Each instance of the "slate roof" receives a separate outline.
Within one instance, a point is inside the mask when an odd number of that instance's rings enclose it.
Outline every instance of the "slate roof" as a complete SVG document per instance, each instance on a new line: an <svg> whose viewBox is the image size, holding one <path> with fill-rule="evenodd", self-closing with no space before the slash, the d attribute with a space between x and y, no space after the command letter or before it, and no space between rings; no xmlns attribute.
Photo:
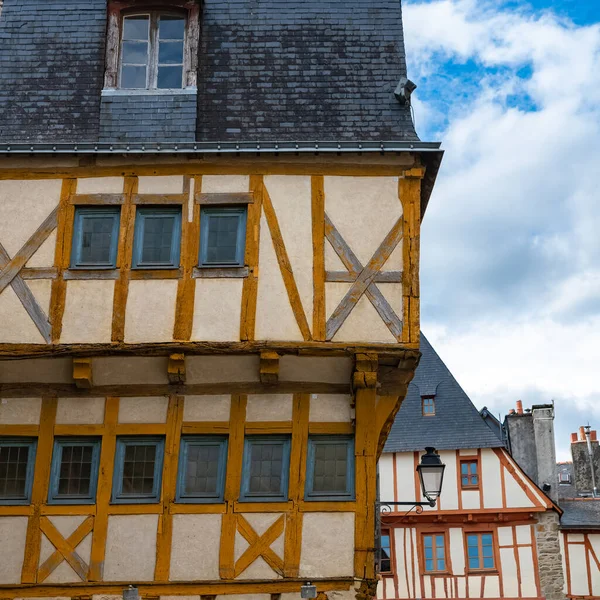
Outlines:
<svg viewBox="0 0 600 600"><path fill-rule="evenodd" d="M432 446L439 450L446 450L466 448L490 448L503 446L501 441L488 426L475 407L431 345L425 336L421 332L421 347L422 357L414 378L410 384L407 395L397 415L384 448L384 452L399 452L423 450L425 446ZM421 396L435 394L435 416L422 416Z"/></svg>
<svg viewBox="0 0 600 600"><path fill-rule="evenodd" d="M564 511L560 523L561 529L591 529L600 530L600 499L584 500L560 500L560 508Z"/></svg>
<svg viewBox="0 0 600 600"><path fill-rule="evenodd" d="M401 106L392 95L400 77L406 75L406 69L400 0L203 0L197 98L197 119L190 120L191 134L197 141L350 140L378 141L382 140L417 141L409 106ZM0 20L0 142L32 141L37 143L102 141L100 117L106 30L106 0L5 0ZM140 120L159 115L161 108L150 103L147 113L128 116ZM181 131L183 141L190 137Z"/></svg>

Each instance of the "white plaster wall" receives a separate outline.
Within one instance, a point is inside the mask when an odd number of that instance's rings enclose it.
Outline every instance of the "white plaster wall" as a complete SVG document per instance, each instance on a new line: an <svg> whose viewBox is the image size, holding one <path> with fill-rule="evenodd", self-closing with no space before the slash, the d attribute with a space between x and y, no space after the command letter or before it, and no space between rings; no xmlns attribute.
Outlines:
<svg viewBox="0 0 600 600"><path fill-rule="evenodd" d="M171 553L171 562L170 579L174 581L215 580L219 579L219 553L222 515L218 514L200 514L196 515L173 515L173 537Z"/></svg>
<svg viewBox="0 0 600 600"><path fill-rule="evenodd" d="M134 357L114 356L114 357L93 358L93 375L95 385L111 385L141 383L146 384L168 384L167 367L168 357Z"/></svg>
<svg viewBox="0 0 600 600"><path fill-rule="evenodd" d="M594 561L592 557L590 557L591 576L592 584L592 589L591 591L592 595L596 596L600 595L600 570L596 566ZM588 534L588 539L596 556L596 557L600 557L600 535L596 534Z"/></svg>
<svg viewBox="0 0 600 600"><path fill-rule="evenodd" d="M535 581L535 569L533 559L532 547L518 547L518 554L521 571L522 595L524 597L535 597L537 594L537 589Z"/></svg>
<svg viewBox="0 0 600 600"><path fill-rule="evenodd" d="M404 528L399 527L395 528L394 537L395 546L394 547L396 563L395 571L399 574L398 579L398 594L399 598L407 598L411 596L408 586L409 579L404 566L405 549L406 529ZM405 576L400 576L401 574Z"/></svg>
<svg viewBox="0 0 600 600"><path fill-rule="evenodd" d="M102 424L104 420L105 398L64 398L58 398L56 419L56 423L61 424Z"/></svg>
<svg viewBox="0 0 600 600"><path fill-rule="evenodd" d="M256 317L256 339L296 341L302 341L303 338L292 310L291 306L276 256L269 228L263 213L260 225L259 258L259 272ZM310 327L311 318L307 317Z"/></svg>
<svg viewBox="0 0 600 600"><path fill-rule="evenodd" d="M464 540L462 528L449 528L449 540L450 554L452 562L453 575L464 575L465 571Z"/></svg>
<svg viewBox="0 0 600 600"><path fill-rule="evenodd" d="M485 581L484 598L500 598L499 576L485 576Z"/></svg>
<svg viewBox="0 0 600 600"><path fill-rule="evenodd" d="M41 405L42 401L41 398L5 398L0 401L0 424L16 424L37 425L40 421Z"/></svg>
<svg viewBox="0 0 600 600"><path fill-rule="evenodd" d="M585 553L585 545L571 544L568 546L569 560L571 567L571 575L570 579L571 585L571 595L584 596L591 595L588 584Z"/></svg>
<svg viewBox="0 0 600 600"><path fill-rule="evenodd" d="M229 382L250 382L259 380L259 355L252 355L250 356L194 356L186 357L186 380L187 384L204 383Z"/></svg>
<svg viewBox="0 0 600 600"><path fill-rule="evenodd" d="M350 422L354 417L354 410L351 405L352 399L351 395L337 394L311 394L310 399L309 420L316 422Z"/></svg>
<svg viewBox="0 0 600 600"><path fill-rule="evenodd" d="M245 192L249 191L249 175L227 175L223 176L219 175L214 176L210 175L204 175L202 178L202 184L201 193L228 193Z"/></svg>
<svg viewBox="0 0 600 600"><path fill-rule="evenodd" d="M301 555L300 566L300 577L351 577L353 573L354 551L354 525L355 517L354 513L305 513L303 521ZM327 557L326 562L322 557Z"/></svg>
<svg viewBox="0 0 600 600"><path fill-rule="evenodd" d="M240 341L241 302L243 279L195 279L195 299L191 340L216 341Z"/></svg>
<svg viewBox="0 0 600 600"><path fill-rule="evenodd" d="M497 530L497 541L499 546L508 546L513 544L512 527L509 526L505 527L499 527Z"/></svg>
<svg viewBox="0 0 600 600"><path fill-rule="evenodd" d="M292 421L293 398L293 394L262 394L260 395L249 395L247 400L246 417L246 421Z"/></svg>
<svg viewBox="0 0 600 600"><path fill-rule="evenodd" d="M529 499L524 491L519 485L512 474L505 470L505 481L506 499L507 507L511 508L522 507L532 507L533 503Z"/></svg>
<svg viewBox="0 0 600 600"><path fill-rule="evenodd" d="M172 341L175 318L175 312L178 282L177 280L136 280L130 281L127 302L125 321L125 341L130 343L168 341Z"/></svg>
<svg viewBox="0 0 600 600"><path fill-rule="evenodd" d="M499 550L502 574L503 574L503 584L505 596L514 598L518 597L517 567L513 547L509 548L500 548Z"/></svg>
<svg viewBox="0 0 600 600"><path fill-rule="evenodd" d="M0 327L0 343L24 343L45 344L46 342L31 319L17 296L11 286L7 286L0 294L0 323L2 323L2 327Z"/></svg>
<svg viewBox="0 0 600 600"><path fill-rule="evenodd" d="M16 584L21 582L21 571L23 563L28 519L27 517L0 517L0 584Z"/></svg>
<svg viewBox="0 0 600 600"><path fill-rule="evenodd" d="M442 493L438 501L439 510L453 510L458 509L458 492L456 466L456 451L440 451L440 455L442 462L446 465L443 484Z"/></svg>
<svg viewBox="0 0 600 600"><path fill-rule="evenodd" d="M73 280L66 283L66 298L61 339L61 343L106 343L111 341L112 316L113 310L114 280Z"/></svg>
<svg viewBox="0 0 600 600"><path fill-rule="evenodd" d="M468 580L468 586L469 592L468 597L481 597L481 576L474 576L472 575L467 578Z"/></svg>
<svg viewBox="0 0 600 600"><path fill-rule="evenodd" d="M118 421L121 423L165 423L167 418L168 398L163 395L158 397L129 397L120 399L119 406Z"/></svg>
<svg viewBox="0 0 600 600"><path fill-rule="evenodd" d="M264 177L264 183L275 211L300 297L309 325L312 326L313 303L313 277L312 224L311 187L311 176L280 176L276 175Z"/></svg>
<svg viewBox="0 0 600 600"><path fill-rule="evenodd" d="M0 241L11 258L15 255L59 203L62 184L61 179L47 179L45 180L8 180L0 181Z"/></svg>
<svg viewBox="0 0 600 600"><path fill-rule="evenodd" d="M114 515L109 517L104 570L104 581L150 581L154 579L154 574L156 554L156 542L158 515Z"/></svg>
<svg viewBox="0 0 600 600"><path fill-rule="evenodd" d="M466 457L470 457L477 458L478 454L476 449L460 449L459 452L460 456L464 458Z"/></svg>
<svg viewBox="0 0 600 600"><path fill-rule="evenodd" d="M466 597L466 589L467 579L468 578L464 577L458 579L458 598L462 598Z"/></svg>
<svg viewBox="0 0 600 600"><path fill-rule="evenodd" d="M124 187L124 177L93 177L91 178L79 178L77 181L76 194L98 194L103 193L122 194Z"/></svg>
<svg viewBox="0 0 600 600"><path fill-rule="evenodd" d="M54 230L43 243L28 261L25 267L49 267L53 266L56 243L56 230ZM35 280L29 280L30 282Z"/></svg>
<svg viewBox="0 0 600 600"><path fill-rule="evenodd" d="M140 176L138 179L138 193L143 194L179 194L183 192L183 187L184 179L183 175L175 175L171 176Z"/></svg>
<svg viewBox="0 0 600 600"><path fill-rule="evenodd" d="M230 395L207 395L205 396L186 396L184 401L183 422L208 421L229 421L231 401Z"/></svg>
<svg viewBox="0 0 600 600"><path fill-rule="evenodd" d="M318 382L341 383L348 384L351 380L353 364L352 358L336 357L302 357L290 355L283 355L280 359L279 381L308 382Z"/></svg>
<svg viewBox="0 0 600 600"><path fill-rule="evenodd" d="M467 510L472 509L480 509L480 492L477 490L464 490L461 492L462 500L462 505L463 509Z"/></svg>
<svg viewBox="0 0 600 600"><path fill-rule="evenodd" d="M379 460L379 487L380 497L382 502L395 500L394 494L393 475L393 453L383 453Z"/></svg>
<svg viewBox="0 0 600 600"><path fill-rule="evenodd" d="M532 526L528 525L521 525L516 527L516 540L518 544L528 544L532 543Z"/></svg>
<svg viewBox="0 0 600 600"><path fill-rule="evenodd" d="M481 467L482 477L481 481L483 493L484 504L484 508L502 508L502 487L500 471L501 467L499 459L493 451L488 449L482 449L481 456Z"/></svg>
<svg viewBox="0 0 600 600"><path fill-rule="evenodd" d="M414 480L415 473L414 458L413 453L406 452L397 454L396 468L397 472L397 482L401 482L402 489L397 492L408 498L416 498L415 479Z"/></svg>
<svg viewBox="0 0 600 600"><path fill-rule="evenodd" d="M53 383L72 383L72 358L45 358L43 359L32 359L0 361L0 383L31 381L34 374L36 382Z"/></svg>

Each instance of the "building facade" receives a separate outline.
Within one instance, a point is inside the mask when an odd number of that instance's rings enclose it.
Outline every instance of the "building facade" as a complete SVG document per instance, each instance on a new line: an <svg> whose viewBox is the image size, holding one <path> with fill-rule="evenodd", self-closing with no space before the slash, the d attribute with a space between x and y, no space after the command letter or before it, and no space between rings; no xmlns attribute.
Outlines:
<svg viewBox="0 0 600 600"><path fill-rule="evenodd" d="M131 584L146 598L229 596L259 600L299 597L301 585L312 581L320 598L363 599L374 596L376 462L419 359L419 230L441 157L439 145L420 142L412 126L399 3L391 0L321 4L316 2L153 0L5 0L0 17L0 426L0 598L111 598Z"/></svg>
<svg viewBox="0 0 600 600"><path fill-rule="evenodd" d="M557 584L555 574L546 564L547 556L557 553L559 580L562 576L558 535L547 537L557 526L559 509L524 472L507 450L498 432L487 424L425 337L421 335L422 359L388 438L379 464L381 515L381 552L378 598L384 600L430 598L561 598L562 582ZM424 446L434 446L446 466L441 496L433 509L427 506L421 511L384 506L386 502L420 499L420 491L415 469Z"/></svg>

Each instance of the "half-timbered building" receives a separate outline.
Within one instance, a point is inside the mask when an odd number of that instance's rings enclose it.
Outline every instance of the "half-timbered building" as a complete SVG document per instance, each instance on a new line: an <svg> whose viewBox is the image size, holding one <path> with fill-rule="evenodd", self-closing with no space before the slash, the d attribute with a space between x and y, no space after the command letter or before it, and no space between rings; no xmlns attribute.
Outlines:
<svg viewBox="0 0 600 600"><path fill-rule="evenodd" d="M419 358L419 230L441 157L438 144L421 142L413 127L398 0L294 1L250 0L4 0L0 22L0 598L111 598L132 584L143 598L236 598L256 600L297 597L310 580L320 598L365 599L374 595L376 462Z"/></svg>
<svg viewBox="0 0 600 600"><path fill-rule="evenodd" d="M560 577L560 551L557 533L548 540L546 530L558 531L558 508L525 473L508 452L496 429L487 424L425 337L421 335L422 358L405 400L398 413L379 463L381 525L378 597L382 600L450 598L560 599L563 585L558 581L558 591L553 573L540 564L548 553L556 552ZM434 446L446 466L441 495L434 507L425 506L422 510L385 504L421 498L415 468L424 446Z"/></svg>

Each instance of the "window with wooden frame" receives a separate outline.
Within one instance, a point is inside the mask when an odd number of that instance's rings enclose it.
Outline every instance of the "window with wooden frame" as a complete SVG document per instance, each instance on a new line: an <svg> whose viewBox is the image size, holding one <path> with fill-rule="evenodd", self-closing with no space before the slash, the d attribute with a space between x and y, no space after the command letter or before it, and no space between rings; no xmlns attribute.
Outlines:
<svg viewBox="0 0 600 600"><path fill-rule="evenodd" d="M35 461L37 442L36 438L0 438L0 505L25 505L30 503Z"/></svg>
<svg viewBox="0 0 600 600"><path fill-rule="evenodd" d="M567 471L562 471L558 473L559 484L563 485L567 485L571 484L571 476L569 472Z"/></svg>
<svg viewBox="0 0 600 600"><path fill-rule="evenodd" d="M380 538L379 559L379 572L382 574L392 574L392 562L391 533L389 529L382 529Z"/></svg>
<svg viewBox="0 0 600 600"><path fill-rule="evenodd" d="M435 416L435 396L422 396L422 416Z"/></svg>
<svg viewBox="0 0 600 600"><path fill-rule="evenodd" d="M480 484L479 467L479 460L475 458L460 460L460 473L461 489L479 489Z"/></svg>
<svg viewBox="0 0 600 600"><path fill-rule="evenodd" d="M244 265L247 215L247 205L242 206L216 207L202 207L200 221L201 227L199 265L203 267L240 267Z"/></svg>
<svg viewBox="0 0 600 600"><path fill-rule="evenodd" d="M181 229L181 207L170 207L150 206L148 207L139 207L136 212L132 264L132 268L139 269L155 269L178 268L180 259Z"/></svg>
<svg viewBox="0 0 600 600"><path fill-rule="evenodd" d="M227 438L223 436L184 436L181 440L176 500L180 502L191 503L223 502L227 455Z"/></svg>
<svg viewBox="0 0 600 600"><path fill-rule="evenodd" d="M446 538L444 532L438 533L430 533L422 534L423 568L425 573L438 573L447 571L446 552Z"/></svg>
<svg viewBox="0 0 600 600"><path fill-rule="evenodd" d="M240 500L245 501L288 501L288 488L290 449L291 441L289 436L250 436L245 439Z"/></svg>
<svg viewBox="0 0 600 600"><path fill-rule="evenodd" d="M197 77L197 62L199 35L199 17L200 3L196 0L166 0L162 2L133 0L122 0L118 2L109 0L106 53L105 89L120 89L140 92L175 91L187 88L195 89Z"/></svg>
<svg viewBox="0 0 600 600"><path fill-rule="evenodd" d="M309 501L324 500L341 501L354 499L354 439L350 436L332 436L310 436L308 442L305 499Z"/></svg>
<svg viewBox="0 0 600 600"><path fill-rule="evenodd" d="M100 269L112 269L116 267L119 232L120 214L120 207L109 206L105 207L96 206L92 207L76 207L75 210L72 247L71 254L71 268Z"/></svg>
<svg viewBox="0 0 600 600"><path fill-rule="evenodd" d="M163 460L164 452L164 438L156 437L134 436L136 437L121 437L117 438L112 496L112 503L157 503L160 499Z"/></svg>
<svg viewBox="0 0 600 600"><path fill-rule="evenodd" d="M494 545L494 536L492 532L479 533L469 532L465 534L467 554L467 567L469 571L495 570Z"/></svg>
<svg viewBox="0 0 600 600"><path fill-rule="evenodd" d="M54 444L48 500L49 504L91 504L95 503L101 440L96 438L56 438Z"/></svg>

